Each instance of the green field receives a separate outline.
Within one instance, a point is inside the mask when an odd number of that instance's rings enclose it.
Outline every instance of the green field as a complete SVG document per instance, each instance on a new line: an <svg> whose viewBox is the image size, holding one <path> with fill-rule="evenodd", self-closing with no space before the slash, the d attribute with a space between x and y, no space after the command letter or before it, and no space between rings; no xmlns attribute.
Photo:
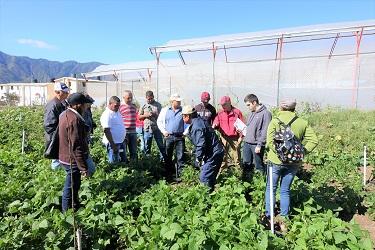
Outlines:
<svg viewBox="0 0 375 250"><path fill-rule="evenodd" d="M215 190L211 195L198 181L198 172L191 167L185 169L182 184L168 184L161 177L156 153L154 159L141 159L138 163L127 166L109 166L106 162L106 153L100 142L102 134L99 128L95 132L95 140L91 153L97 165L97 171L92 179L83 179L79 197L83 206L76 214L77 225L83 230L82 243L83 249L308 249L374 249L368 231L364 231L352 219L356 213L365 214L375 221L375 202L374 179L363 189L360 167L363 163L363 145L368 145L368 166L375 166L375 112L330 109L314 112L306 108L299 115L309 120L319 137L319 145L307 159L307 165L298 175L292 186L292 209L288 233L284 235L273 235L259 222L264 210L264 197L265 183L263 178L257 175L251 183L243 182L236 171L221 175ZM42 124L43 120L43 108L5 108L0 110L0 249L66 249L73 246L73 213L61 214L61 195L65 177L64 170L51 171L48 160L43 158L44 141ZM25 154L21 154L22 128L26 131ZM96 111L95 116L97 120L100 114Z"/></svg>

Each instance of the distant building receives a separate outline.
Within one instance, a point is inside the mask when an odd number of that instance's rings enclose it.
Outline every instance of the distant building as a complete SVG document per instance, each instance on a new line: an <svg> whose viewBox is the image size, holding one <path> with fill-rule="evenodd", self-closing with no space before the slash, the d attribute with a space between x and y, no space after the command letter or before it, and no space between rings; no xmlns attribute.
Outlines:
<svg viewBox="0 0 375 250"><path fill-rule="evenodd" d="M19 98L18 106L22 106L45 105L48 100L52 99L54 95L54 84L51 82L47 83L6 83L0 84L0 99L5 97L6 94L16 94ZM71 93L79 92L83 93L87 93L91 95L95 100L100 100L104 103L106 99L105 95L107 82L96 80L78 78L70 77L63 77L61 78L55 79L55 82L64 82L71 89ZM99 105L103 103L96 103L94 104Z"/></svg>
<svg viewBox="0 0 375 250"><path fill-rule="evenodd" d="M47 96L47 88L50 83L7 83L5 84L0 84L0 98L5 97L5 94L14 94L19 96L19 101L18 105L21 106L44 105L48 99Z"/></svg>

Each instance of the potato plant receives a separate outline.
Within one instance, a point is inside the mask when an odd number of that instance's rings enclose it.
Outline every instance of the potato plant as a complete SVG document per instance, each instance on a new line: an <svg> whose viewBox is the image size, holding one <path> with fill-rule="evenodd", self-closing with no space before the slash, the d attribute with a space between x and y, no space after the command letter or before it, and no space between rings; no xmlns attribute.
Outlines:
<svg viewBox="0 0 375 250"><path fill-rule="evenodd" d="M82 206L75 215L78 226L82 229L82 243L84 249L308 249L374 249L368 233L355 224L351 217L360 209L365 209L370 216L375 217L374 193L369 189L363 190L359 170L362 147L365 142L369 149L369 164L374 166L375 156L375 112L366 112L329 109L317 112L306 109L299 114L310 121L320 138L320 145L307 159L311 169L301 171L292 186L292 207L288 232L284 235L274 235L261 224L261 216L264 212L265 179L257 174L251 182L242 181L237 172L221 174L214 193L209 193L206 187L199 184L197 171L188 165L184 171L182 184L169 184L162 177L162 168L156 154L146 159L141 154L138 162L123 166L111 166L107 164L105 150L100 142L101 136L100 127L95 132L91 153L97 165L97 171L93 178L83 180L80 192ZM0 111L0 249L67 249L73 247L73 212L61 213L61 196L65 175L64 170L51 171L48 160L43 159L43 110L39 108L5 108ZM26 131L25 154L21 154L22 129ZM97 124L100 111L94 113Z"/></svg>

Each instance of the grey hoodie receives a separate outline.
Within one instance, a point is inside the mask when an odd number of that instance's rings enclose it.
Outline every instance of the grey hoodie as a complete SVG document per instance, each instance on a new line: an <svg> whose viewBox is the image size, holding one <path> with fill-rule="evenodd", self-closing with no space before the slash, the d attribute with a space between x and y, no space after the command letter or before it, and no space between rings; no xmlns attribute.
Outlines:
<svg viewBox="0 0 375 250"><path fill-rule="evenodd" d="M265 146L266 142L267 130L269 124L272 118L271 114L264 105L260 105L258 110L254 112L251 112L247 120L246 125L247 126L246 131L246 135L244 139L244 141L251 144L255 144L258 146Z"/></svg>

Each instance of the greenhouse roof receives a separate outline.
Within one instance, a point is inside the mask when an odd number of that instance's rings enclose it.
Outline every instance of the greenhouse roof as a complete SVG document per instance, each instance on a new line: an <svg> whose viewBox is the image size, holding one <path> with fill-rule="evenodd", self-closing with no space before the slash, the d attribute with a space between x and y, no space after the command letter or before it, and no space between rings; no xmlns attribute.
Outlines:
<svg viewBox="0 0 375 250"><path fill-rule="evenodd" d="M298 27L273 30L225 35L213 36L192 39L172 40L168 42L164 45L151 47L150 52L155 55L159 53L175 51L183 51L185 52L197 50L206 50L214 48L212 47L222 48L234 46L240 46L245 43L265 41L278 39L282 37L285 39L292 39L294 42L300 40L305 41L308 37L314 39L335 37L337 34L355 36L355 32L360 32L363 28L363 34L374 34L375 30L375 19L373 20L369 20L352 22L338 23L322 24Z"/></svg>

